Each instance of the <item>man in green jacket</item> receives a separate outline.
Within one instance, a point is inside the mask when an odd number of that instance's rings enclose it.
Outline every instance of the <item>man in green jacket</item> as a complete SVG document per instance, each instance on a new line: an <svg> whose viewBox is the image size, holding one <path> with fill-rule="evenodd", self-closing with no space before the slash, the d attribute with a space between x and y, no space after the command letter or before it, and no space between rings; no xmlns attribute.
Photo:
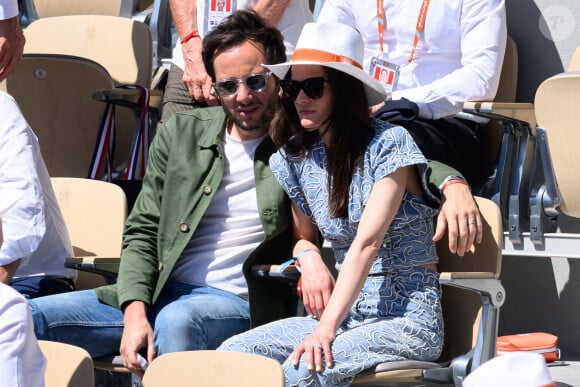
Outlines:
<svg viewBox="0 0 580 387"><path fill-rule="evenodd" d="M150 149L150 155L142 190L127 221L117 285L41 298L30 301L37 338L62 342L84 347L94 358L120 352L125 366L137 374L143 374L138 353L150 362L160 354L178 351L216 348L223 340L250 327L291 315L297 302L295 292L289 286L250 275L251 265L265 263L276 264L289 260L293 243L289 201L268 168L268 158L275 150L268 133L278 99L279 85L263 65L283 62L286 58L282 36L251 11L243 10L234 13L204 38L203 58L222 106L175 114L160 126ZM326 298L334 285L331 273L320 259L303 264L302 292L310 304ZM432 175L434 185L439 187L441 179L453 173L441 166ZM465 212L453 211L446 223L460 222Z"/></svg>
<svg viewBox="0 0 580 387"><path fill-rule="evenodd" d="M276 150L267 133L276 107L279 87L276 79L261 65L283 62L286 58L282 35L253 13L241 10L219 25L204 41L204 55L222 106L176 114L160 126L152 144L142 190L127 221L121 262L117 284L93 290L74 292L68 298L47 298L31 303L38 337L82 346L94 357L120 352L126 367L137 374L142 372L136 353L141 352L148 361L163 353L185 350L216 348L223 340L250 327L291 315L298 299L290 287L252 276L249 271L253 264L280 263L291 256L292 239L289 201L269 170L268 158Z"/></svg>

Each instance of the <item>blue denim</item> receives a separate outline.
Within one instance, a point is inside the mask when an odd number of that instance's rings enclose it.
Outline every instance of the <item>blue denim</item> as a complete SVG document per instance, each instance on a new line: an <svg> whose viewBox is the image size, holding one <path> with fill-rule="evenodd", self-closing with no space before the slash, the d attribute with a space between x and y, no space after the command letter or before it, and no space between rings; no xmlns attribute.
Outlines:
<svg viewBox="0 0 580 387"><path fill-rule="evenodd" d="M148 311L148 317L154 331L154 345L158 355L171 352L191 350L216 349L225 339L249 329L249 306L248 301L233 294L218 289L177 283L167 283L158 300ZM86 290L66 293L29 300L37 339L62 342L82 347L88 351L93 358L118 353L123 330L123 315L121 310L98 301L95 290Z"/></svg>
<svg viewBox="0 0 580 387"><path fill-rule="evenodd" d="M71 291L74 290L74 283L72 280L65 278L54 278L42 276L36 276L23 279L14 280L9 285L28 299Z"/></svg>

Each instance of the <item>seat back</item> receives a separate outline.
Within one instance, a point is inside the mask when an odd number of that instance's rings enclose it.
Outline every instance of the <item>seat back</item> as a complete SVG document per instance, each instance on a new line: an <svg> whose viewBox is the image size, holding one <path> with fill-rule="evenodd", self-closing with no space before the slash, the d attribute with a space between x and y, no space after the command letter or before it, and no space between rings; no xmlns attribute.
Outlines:
<svg viewBox="0 0 580 387"><path fill-rule="evenodd" d="M41 153L47 166L50 176L63 176L86 177L89 169L101 118L105 104L91 99L95 89L112 88L113 83L107 71L97 63L84 59L70 56L25 54L14 73L3 82L0 87L14 97L27 120L37 135L41 149Z"/></svg>
<svg viewBox="0 0 580 387"><path fill-rule="evenodd" d="M51 179L55 194L71 239L75 256L120 257L122 246L122 238L127 212L127 203L125 195L122 189L114 184L91 179L58 177ZM78 276L76 285L77 289L87 289L106 283L100 276L80 271Z"/></svg>
<svg viewBox="0 0 580 387"><path fill-rule="evenodd" d="M244 353L212 351L188 351L164 354L158 357L150 364L145 373L142 383L142 387L184 387L193 385L201 387L281 387L285 385L283 369L279 363L273 359L257 355Z"/></svg>
<svg viewBox="0 0 580 387"><path fill-rule="evenodd" d="M138 85L148 89L151 83L153 56L151 32L146 24L129 18L100 15L69 15L56 17L41 18L31 23L24 31L26 38L25 53L70 55L88 59L102 65L109 74L115 86L124 85ZM117 126L115 152L115 169L122 170L130 154L131 145L138 122L139 116L133 108L120 105L116 109L115 121ZM91 158L96 138L96 134L90 147L79 147L79 151ZM101 112L105 107L105 103L100 103ZM86 172L81 175L76 174L67 176L86 176ZM76 163L74 159L69 159L69 163ZM93 128L97 130L98 122ZM61 110L68 105L62 105Z"/></svg>
<svg viewBox="0 0 580 387"><path fill-rule="evenodd" d="M33 8L36 14L36 18L42 18L67 15L93 14L117 16L121 14L121 10L125 3L129 3L132 8L134 0L84 0L80 1L76 0L26 0Z"/></svg>
<svg viewBox="0 0 580 387"><path fill-rule="evenodd" d="M46 387L90 387L94 386L94 372L91 358L87 351L79 347L57 342L39 340L39 345L47 361L45 376L45 383Z"/></svg>
<svg viewBox="0 0 580 387"><path fill-rule="evenodd" d="M515 102L517 90L518 66L518 56L517 45L514 39L510 36L508 36L506 42L506 48L503 61L498 88L494 101L497 102Z"/></svg>
<svg viewBox="0 0 580 387"><path fill-rule="evenodd" d="M135 84L148 88L151 82L153 57L151 32L146 24L128 18L100 15L70 15L38 19L31 23L24 31L26 39L24 53L70 55L87 58L98 63L108 71L116 85Z"/></svg>
<svg viewBox="0 0 580 387"><path fill-rule="evenodd" d="M492 200L476 197L483 221L483 238L481 244L475 244L470 251L462 257L449 252L447 238L436 243L439 260L438 267L442 277L448 275L452 278L491 278L498 279L501 273L501 267L503 232L501 216L498 206ZM445 339L444 350L440 360L451 360L459 355L464 354L476 346L478 337L482 305L480 295L474 292L450 286L443 286L443 294L442 301L445 326ZM494 337L485 337L484 340L496 340L495 334Z"/></svg>
<svg viewBox="0 0 580 387"><path fill-rule="evenodd" d="M560 202L559 208L565 214L574 217L580 218L580 179L578 179L578 147L580 143L580 87L580 72L569 72L556 75L544 81L538 88L534 101L536 118L539 127L545 131L551 157L552 170L559 190Z"/></svg>
<svg viewBox="0 0 580 387"><path fill-rule="evenodd" d="M567 71L569 72L580 71L580 46L578 46L575 50L571 59L568 66Z"/></svg>
<svg viewBox="0 0 580 387"><path fill-rule="evenodd" d="M493 102L515 102L517 89L518 67L518 58L517 45L513 37L507 36L506 47L497 91ZM483 129L478 132L478 137L483 145L483 149L487 149L482 160L482 173L484 178L494 170L499 162L498 158L503 156L499 154L504 130L501 125L494 121L490 121Z"/></svg>

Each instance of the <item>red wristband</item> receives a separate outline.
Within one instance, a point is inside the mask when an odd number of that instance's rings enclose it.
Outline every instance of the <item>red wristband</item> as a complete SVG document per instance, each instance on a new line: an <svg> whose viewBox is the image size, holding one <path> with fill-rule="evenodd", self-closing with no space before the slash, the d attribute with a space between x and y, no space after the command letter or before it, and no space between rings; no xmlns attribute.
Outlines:
<svg viewBox="0 0 580 387"><path fill-rule="evenodd" d="M199 32L197 29L192 31L181 39L181 44L185 44L187 42L191 39L195 37L200 37Z"/></svg>
<svg viewBox="0 0 580 387"><path fill-rule="evenodd" d="M464 180L456 178L452 178L448 180L441 186L441 193L444 193L445 187L446 189L449 185L456 184L462 184L467 186L468 188L469 186L469 184Z"/></svg>

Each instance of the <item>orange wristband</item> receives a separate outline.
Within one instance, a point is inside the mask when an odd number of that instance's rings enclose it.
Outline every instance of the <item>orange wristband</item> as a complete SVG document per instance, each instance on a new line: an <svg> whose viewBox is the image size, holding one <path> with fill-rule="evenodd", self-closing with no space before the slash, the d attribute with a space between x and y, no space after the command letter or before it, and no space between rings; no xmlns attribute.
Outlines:
<svg viewBox="0 0 580 387"><path fill-rule="evenodd" d="M444 193L445 187L446 189L449 185L456 184L461 184L466 185L469 189L469 184L464 180L456 178L452 178L448 180L441 186L441 193Z"/></svg>
<svg viewBox="0 0 580 387"><path fill-rule="evenodd" d="M191 39L195 37L200 37L199 32L197 29L192 31L181 39L181 44L185 44L187 42Z"/></svg>

